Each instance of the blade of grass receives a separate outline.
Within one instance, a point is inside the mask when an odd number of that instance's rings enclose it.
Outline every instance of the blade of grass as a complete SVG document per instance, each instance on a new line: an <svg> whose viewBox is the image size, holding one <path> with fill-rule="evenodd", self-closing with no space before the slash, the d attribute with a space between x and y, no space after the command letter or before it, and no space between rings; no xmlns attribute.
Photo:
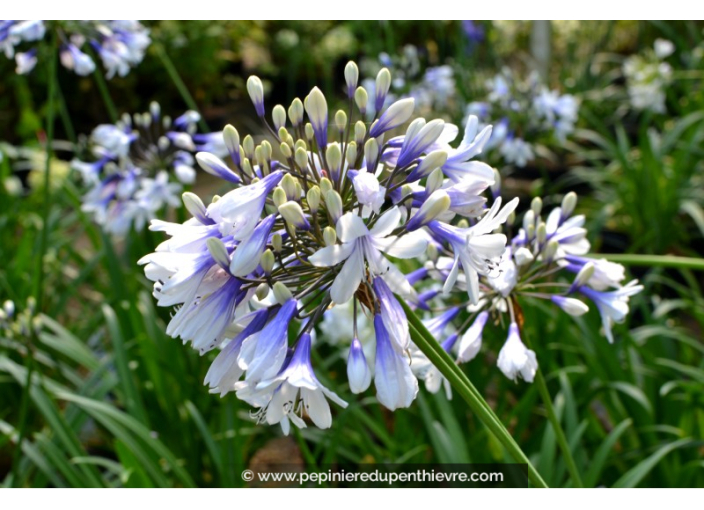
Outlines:
<svg viewBox="0 0 704 510"><path fill-rule="evenodd" d="M466 376L427 330L420 320L408 306L402 298L398 301L404 309L408 320L413 341L435 366L469 405L472 410L503 445L516 462L527 464L529 480L536 486L546 488L547 485L535 468L493 411Z"/></svg>

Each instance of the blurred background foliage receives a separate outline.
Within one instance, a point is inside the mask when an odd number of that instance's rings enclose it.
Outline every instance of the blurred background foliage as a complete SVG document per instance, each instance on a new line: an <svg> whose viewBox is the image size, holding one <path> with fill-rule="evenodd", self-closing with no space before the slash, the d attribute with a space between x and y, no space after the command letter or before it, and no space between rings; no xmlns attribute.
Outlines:
<svg viewBox="0 0 704 510"><path fill-rule="evenodd" d="M40 65L31 76L16 76L13 62L0 57L0 178L0 301L14 301L14 318L0 326L0 477L5 485L95 487L242 486L241 469L285 463L312 467L337 463L388 462L509 462L505 452L460 400L421 390L413 407L391 413L380 407L370 391L336 413L332 430L305 429L285 439L278 429L253 424L247 407L232 395L220 400L201 385L210 362L164 334L168 310L156 309L136 260L162 240L148 231L113 244L80 209L81 192L68 166L75 140L109 118L94 78L59 72L61 106L55 136L48 248L42 259L45 300L39 311L32 301L41 226L47 75ZM692 22L557 22L551 23L547 85L580 98L578 128L563 146L553 146L525 168L501 168L506 187L520 197L543 196L547 206L558 202L567 189L580 192L579 212L587 214L593 246L602 253L670 254L700 257L704 250L704 24ZM633 267L630 272L643 280L647 290L632 300L630 323L619 327L614 346L601 337L596 312L578 319L525 305L527 337L536 352L586 486L704 486L704 305L702 272L661 267ZM261 132L243 84L251 73L264 79L268 104L285 103L319 85L328 98L343 99L343 67L352 58L370 74L412 44L422 69L445 64L453 67L457 94L463 104L482 98L484 83L505 66L524 76L540 65L531 44L532 22L475 22L472 34L463 22L185 22L148 22L153 42L144 61L127 76L107 83L120 112L143 111L156 99L165 111L181 111L187 106L165 67L161 51L166 53L212 129L231 122L246 132ZM570 486L568 473L535 386L508 381L496 368L495 354L504 339L486 334L484 354L463 367L551 486ZM647 51L658 38L672 41L673 80L666 90L665 113L631 109L621 65L627 57ZM343 349L319 341L315 363L320 380L348 398ZM452 103L438 114L460 124L466 112Z"/></svg>

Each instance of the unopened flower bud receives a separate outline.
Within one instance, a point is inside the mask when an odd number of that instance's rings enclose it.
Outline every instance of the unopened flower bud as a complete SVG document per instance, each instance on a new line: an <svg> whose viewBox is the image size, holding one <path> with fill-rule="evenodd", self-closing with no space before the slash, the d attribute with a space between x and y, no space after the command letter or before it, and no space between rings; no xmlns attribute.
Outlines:
<svg viewBox="0 0 704 510"><path fill-rule="evenodd" d="M242 143L243 149L246 157L251 160L254 159L255 144L253 139L251 135L246 135Z"/></svg>
<svg viewBox="0 0 704 510"><path fill-rule="evenodd" d="M305 151L307 151L307 145L305 141L301 139L297 139L299 140L296 140L294 147L296 150L300 148L304 150Z"/></svg>
<svg viewBox="0 0 704 510"><path fill-rule="evenodd" d="M278 208L287 202L288 198L285 190L281 186L277 186L274 190L273 195L273 199L274 205Z"/></svg>
<svg viewBox="0 0 704 510"><path fill-rule="evenodd" d="M349 168L354 168L357 158L358 154L356 141L350 141L347 147L346 156L346 160Z"/></svg>
<svg viewBox="0 0 704 510"><path fill-rule="evenodd" d="M417 167L413 171L413 180L420 179L427 176L435 170L440 168L446 163L448 155L446 151L438 150L430 153L423 158Z"/></svg>
<svg viewBox="0 0 704 510"><path fill-rule="evenodd" d="M299 98L295 98L289 107L288 111L288 115L290 119L293 126L297 127L302 124L304 112L304 107L302 102Z"/></svg>
<svg viewBox="0 0 704 510"><path fill-rule="evenodd" d="M281 128L285 126L286 122L286 113L285 108L281 105L276 105L272 111L272 119L274 126L277 131Z"/></svg>
<svg viewBox="0 0 704 510"><path fill-rule="evenodd" d="M582 267L575 278L574 283L573 281L572 289L576 289L584 285L590 280L594 273L595 268L593 262L588 262Z"/></svg>
<svg viewBox="0 0 704 510"><path fill-rule="evenodd" d="M304 133L306 138L310 143L314 138L315 133L311 124L311 123L306 123L304 129Z"/></svg>
<svg viewBox="0 0 704 510"><path fill-rule="evenodd" d="M429 176L426 183L426 189L427 193L432 193L437 190L441 188L444 181L444 174L440 168L436 168Z"/></svg>
<svg viewBox="0 0 704 510"><path fill-rule="evenodd" d="M493 169L494 175L494 182L491 186L492 197L495 199L501 195L501 189L502 181L501 176L498 170L495 168Z"/></svg>
<svg viewBox="0 0 704 510"><path fill-rule="evenodd" d="M371 384L372 374L363 351L363 347L358 339L354 338L350 347L347 363L347 372L350 389L354 394L358 394L367 390Z"/></svg>
<svg viewBox="0 0 704 510"><path fill-rule="evenodd" d="M304 106L314 132L315 137L319 147L324 148L327 144L328 112L328 108L326 100L322 92L316 87L314 87L304 102Z"/></svg>
<svg viewBox="0 0 704 510"><path fill-rule="evenodd" d="M437 190L428 197L417 212L406 225L407 231L412 231L424 226L449 210L451 203L450 198L446 192L442 190Z"/></svg>
<svg viewBox="0 0 704 510"><path fill-rule="evenodd" d="M272 245L274 252L280 252L282 249L283 243L283 239L281 235L282 234L275 233L272 237Z"/></svg>
<svg viewBox="0 0 704 510"><path fill-rule="evenodd" d="M273 253L270 249L266 249L263 253L260 260L260 265L266 275L271 274L275 263L275 257Z"/></svg>
<svg viewBox="0 0 704 510"><path fill-rule="evenodd" d="M255 292L257 299L262 300L266 298L269 295L270 289L267 283L263 282L257 288Z"/></svg>
<svg viewBox="0 0 704 510"><path fill-rule="evenodd" d="M232 125L228 124L223 130L223 139L227 149L231 157L236 164L240 164L240 140L239 135L236 129Z"/></svg>
<svg viewBox="0 0 704 510"><path fill-rule="evenodd" d="M326 193L325 198L325 202L329 213L332 219L333 224L337 224L337 222L343 213L343 207L342 200L338 192L334 190L331 190Z"/></svg>
<svg viewBox="0 0 704 510"><path fill-rule="evenodd" d="M547 263L551 263L555 256L559 247L559 242L556 240L550 240L547 244L543 252L544 259Z"/></svg>
<svg viewBox="0 0 704 510"><path fill-rule="evenodd" d="M367 171L375 173L376 169L376 165L377 159L379 155L379 145L375 138L371 138L364 144L364 152L366 164Z"/></svg>
<svg viewBox="0 0 704 510"><path fill-rule="evenodd" d="M264 106L264 95L263 86L261 81L258 77L254 76L250 76L246 84L248 93L255 107L258 116L262 117L265 113Z"/></svg>
<svg viewBox="0 0 704 510"><path fill-rule="evenodd" d="M288 144L284 143L280 143L280 150L283 156L287 159L291 158L292 154L291 148Z"/></svg>
<svg viewBox="0 0 704 510"><path fill-rule="evenodd" d="M220 266L227 271L229 271L230 261L230 257L226 247L220 238L214 237L209 237L206 241L206 245L213 259Z"/></svg>
<svg viewBox="0 0 704 510"><path fill-rule="evenodd" d="M274 296L278 303L283 305L287 301L293 297L291 292L284 284L280 282L275 282L273 288Z"/></svg>
<svg viewBox="0 0 704 510"><path fill-rule="evenodd" d="M433 261L437 260L439 255L437 247L434 243L428 243L428 245L426 249L426 254L429 260Z"/></svg>
<svg viewBox="0 0 704 510"><path fill-rule="evenodd" d="M523 223L523 227L528 235L528 239L532 239L534 230L535 226L535 215L532 210L528 210L524 216Z"/></svg>
<svg viewBox="0 0 704 510"><path fill-rule="evenodd" d="M366 127L364 123L360 121L356 121L354 129L354 134L355 140L354 140L358 147L363 143L366 135Z"/></svg>
<svg viewBox="0 0 704 510"><path fill-rule="evenodd" d="M406 98L397 101L390 106L381 116L378 121L374 124L370 130L370 136L377 137L385 132L400 126L409 120L413 112L415 101L413 98ZM437 128L441 133L444 123L438 119ZM407 139L413 138L407 134ZM434 131L432 128L430 131Z"/></svg>
<svg viewBox="0 0 704 510"><path fill-rule="evenodd" d="M541 221L540 222L536 230L536 239L539 245L541 245L545 242L547 237L546 226L545 222Z"/></svg>
<svg viewBox="0 0 704 510"><path fill-rule="evenodd" d="M535 197L531 202L531 209L533 212L536 218L539 217L542 209L543 203L542 199L539 197Z"/></svg>
<svg viewBox="0 0 704 510"><path fill-rule="evenodd" d="M306 169L308 166L308 155L305 149L298 147L295 153L295 159L296 165L302 169Z"/></svg>
<svg viewBox="0 0 704 510"><path fill-rule="evenodd" d="M467 219L463 218L459 220L457 226L461 229L465 229L469 227L469 223Z"/></svg>
<svg viewBox="0 0 704 510"><path fill-rule="evenodd" d="M283 178L280 183L280 187L285 191L286 196L288 200L295 200L300 197L295 196L296 190L296 179L290 174L285 174Z"/></svg>
<svg viewBox="0 0 704 510"><path fill-rule="evenodd" d="M333 189L332 183L327 177L323 177L320 182L320 186L323 198L324 197L325 198L328 192Z"/></svg>
<svg viewBox="0 0 704 510"><path fill-rule="evenodd" d="M356 87L358 82L359 72L357 65L353 61L347 62L344 72L345 80L347 87L347 95L350 100L354 97Z"/></svg>
<svg viewBox="0 0 704 510"><path fill-rule="evenodd" d="M325 246L331 246L336 243L337 237L335 229L329 226L323 230L323 237Z"/></svg>
<svg viewBox="0 0 704 510"><path fill-rule="evenodd" d="M391 74L387 68L382 68L377 75L376 79L375 94L375 108L377 112L380 112L383 106L391 84Z"/></svg>
<svg viewBox="0 0 704 510"><path fill-rule="evenodd" d="M307 230L311 227L301 207L296 201L289 201L278 207L278 210L281 215L288 224L293 227L300 230Z"/></svg>
<svg viewBox="0 0 704 510"><path fill-rule="evenodd" d="M580 316L588 312L589 310L588 306L580 300L563 296L553 295L550 299L567 313L573 316Z"/></svg>
<svg viewBox="0 0 704 510"><path fill-rule="evenodd" d="M200 198L192 192L186 192L182 194L182 198L184 205L191 215L196 218L204 224L207 217L207 210L204 204Z"/></svg>
<svg viewBox="0 0 704 510"><path fill-rule="evenodd" d="M321 189L316 185L309 189L306 195L306 200L309 208L312 213L316 213L319 208L320 203L321 199Z"/></svg>
<svg viewBox="0 0 704 510"><path fill-rule="evenodd" d="M327 146L326 152L326 160L329 168L328 169L333 181L337 181L339 180L342 161L342 154L341 149L339 143L332 143Z"/></svg>
<svg viewBox="0 0 704 510"><path fill-rule="evenodd" d="M562 201L561 205L562 215L563 219L569 217L575 209L577 202L577 194L574 192L570 192L565 195Z"/></svg>
<svg viewBox="0 0 704 510"><path fill-rule="evenodd" d="M363 116L366 112L368 100L368 96L367 92L364 88L360 86L355 90L354 95L354 99L357 106L362 114Z"/></svg>
<svg viewBox="0 0 704 510"><path fill-rule="evenodd" d="M515 261L518 266L522 266L530 263L534 261L534 256L530 250L526 247L522 247L515 250L514 257Z"/></svg>
<svg viewBox="0 0 704 510"><path fill-rule="evenodd" d="M337 128L340 133L343 133L347 125L347 120L348 120L346 112L342 110L338 110L335 115L334 120Z"/></svg>
<svg viewBox="0 0 704 510"><path fill-rule="evenodd" d="M242 169L246 175L250 176L250 178L253 174L253 170L249 159L245 158L242 162Z"/></svg>
<svg viewBox="0 0 704 510"><path fill-rule="evenodd" d="M267 160L264 155L264 151L261 145L260 145L255 148L254 155L256 163L257 164L261 167L263 167Z"/></svg>

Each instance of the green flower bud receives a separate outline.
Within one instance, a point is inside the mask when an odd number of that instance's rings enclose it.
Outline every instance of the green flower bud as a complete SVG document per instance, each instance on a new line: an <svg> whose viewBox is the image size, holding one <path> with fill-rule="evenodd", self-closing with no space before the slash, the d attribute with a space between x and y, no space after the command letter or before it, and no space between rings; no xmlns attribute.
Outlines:
<svg viewBox="0 0 704 510"><path fill-rule="evenodd" d="M562 213L563 218L567 218L573 213L577 203L577 194L574 192L569 192L564 197L561 205Z"/></svg>
<svg viewBox="0 0 704 510"><path fill-rule="evenodd" d="M272 245L274 252L279 252L282 250L283 240L281 234L275 233L272 237Z"/></svg>
<svg viewBox="0 0 704 510"><path fill-rule="evenodd" d="M246 157L251 160L254 159L254 155L255 147L254 141L251 135L246 135L242 143L244 152Z"/></svg>
<svg viewBox="0 0 704 510"><path fill-rule="evenodd" d="M321 190L317 185L310 188L306 196L307 201L309 209L312 213L316 213L319 208L320 203L321 199Z"/></svg>
<svg viewBox="0 0 704 510"><path fill-rule="evenodd" d="M298 166L302 169L306 169L308 166L308 155L305 149L298 147L295 152L295 161Z"/></svg>
<svg viewBox="0 0 704 510"><path fill-rule="evenodd" d="M328 178L324 177L323 177L320 182L320 186L322 193L323 197L325 197L329 191L333 189L332 183Z"/></svg>
<svg viewBox="0 0 704 510"><path fill-rule="evenodd" d="M293 297L291 292L284 284L280 282L276 282L273 287L274 296L279 304L283 304L284 303Z"/></svg>
<svg viewBox="0 0 704 510"><path fill-rule="evenodd" d="M300 198L296 196L296 179L292 175L287 173L282 179L279 186L285 191L286 196L288 200L295 200ZM276 203L277 207L280 205Z"/></svg>
<svg viewBox="0 0 704 510"><path fill-rule="evenodd" d="M314 131L312 126L311 123L306 123L305 126L304 130L306 138L309 142L313 140L314 136Z"/></svg>
<svg viewBox="0 0 704 510"><path fill-rule="evenodd" d="M325 246L331 246L336 244L337 236L335 229L329 226L324 229L323 233L323 237Z"/></svg>
<svg viewBox="0 0 704 510"><path fill-rule="evenodd" d="M342 110L338 110L335 115L334 120L336 126L339 132L343 133L346 127L348 118L346 112Z"/></svg>
<svg viewBox="0 0 704 510"><path fill-rule="evenodd" d="M275 264L275 257L273 253L270 249L264 251L260 260L260 264L265 274L267 275L271 274L272 271Z"/></svg>
<svg viewBox="0 0 704 510"><path fill-rule="evenodd" d="M277 131L282 127L284 127L286 123L286 111L282 105L276 105L272 111L272 118L274 126Z"/></svg>
<svg viewBox="0 0 704 510"><path fill-rule="evenodd" d="M366 109L368 101L368 93L364 88L360 86L355 90L354 97L355 102L357 106L362 114L366 113Z"/></svg>
<svg viewBox="0 0 704 510"><path fill-rule="evenodd" d="M281 186L277 186L274 190L273 195L273 199L274 205L278 208L287 202L288 200L286 192Z"/></svg>
<svg viewBox="0 0 704 510"><path fill-rule="evenodd" d="M288 114L292 124L295 128L302 124L304 112L304 107L302 102L299 98L295 98L292 102L288 110Z"/></svg>
<svg viewBox="0 0 704 510"><path fill-rule="evenodd" d="M363 144L366 134L366 128L365 124L361 121L356 121L354 129L354 140L359 147Z"/></svg>
<svg viewBox="0 0 704 510"><path fill-rule="evenodd" d="M257 288L255 292L257 299L262 300L266 298L269 294L270 289L267 283L261 283Z"/></svg>

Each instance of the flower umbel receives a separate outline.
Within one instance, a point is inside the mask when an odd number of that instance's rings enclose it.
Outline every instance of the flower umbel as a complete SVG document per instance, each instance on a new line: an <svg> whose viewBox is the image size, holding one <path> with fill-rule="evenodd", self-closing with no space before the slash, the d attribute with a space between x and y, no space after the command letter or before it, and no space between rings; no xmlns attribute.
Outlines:
<svg viewBox="0 0 704 510"><path fill-rule="evenodd" d="M417 394L419 376L433 392L442 386L443 378L413 344L400 298L425 315L425 322L448 353L459 347L458 360L467 361L478 355L484 327L503 313L515 314L514 299L532 294L531 280L579 264L565 260L566 255L584 255L584 233L579 220L571 219L572 208L564 207L549 229L534 216L528 229L515 233L504 224L513 222L518 201L490 200L483 194L495 184L493 169L472 159L480 154L492 129L479 130L476 117L469 118L461 144L451 147L460 129L440 120L415 119L402 131L412 115L414 99L402 99L385 107L391 78L387 69L380 71L373 91L355 85L359 74L354 62L344 68L351 108L331 115L325 95L316 87L302 100L295 98L288 109L276 104L269 125L261 82L255 77L248 80L248 92L271 138L256 147L251 136L242 138L234 126L226 126L223 132L229 163L206 150L194 156L203 168L234 188L206 205L191 193L183 196L192 218L181 224L152 220L151 230L164 231L170 238L141 260L160 306L178 307L166 331L203 352L221 348L205 380L213 392L223 395L231 391L257 409L253 416L260 422L279 423L287 434L291 423L304 428L307 418L321 429L331 426L330 399L342 409L347 405L316 378L310 359L314 331L330 331L330 317L336 317L335 342L350 341L347 372L352 393L364 393L373 379L379 402L391 410L410 406ZM525 349L513 329L498 365L512 379L518 374L531 381L537 365L534 353ZM112 150L120 150L126 142L116 135ZM417 261L412 273L398 259ZM564 309L575 310L579 307L570 301L558 303Z"/></svg>

